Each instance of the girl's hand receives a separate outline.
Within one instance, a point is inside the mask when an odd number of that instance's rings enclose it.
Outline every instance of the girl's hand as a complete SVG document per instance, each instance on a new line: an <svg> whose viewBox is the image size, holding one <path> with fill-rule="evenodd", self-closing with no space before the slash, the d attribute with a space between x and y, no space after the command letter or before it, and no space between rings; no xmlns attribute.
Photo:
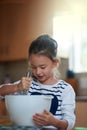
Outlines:
<svg viewBox="0 0 87 130"><path fill-rule="evenodd" d="M33 120L36 125L43 126L47 126L52 125L54 121L54 117L51 113L46 110L43 110L45 111L41 114L37 113L33 116Z"/></svg>
<svg viewBox="0 0 87 130"><path fill-rule="evenodd" d="M32 79L31 77L22 77L22 80L21 78L19 85L18 83L18 87L19 91L25 90L29 90Z"/></svg>

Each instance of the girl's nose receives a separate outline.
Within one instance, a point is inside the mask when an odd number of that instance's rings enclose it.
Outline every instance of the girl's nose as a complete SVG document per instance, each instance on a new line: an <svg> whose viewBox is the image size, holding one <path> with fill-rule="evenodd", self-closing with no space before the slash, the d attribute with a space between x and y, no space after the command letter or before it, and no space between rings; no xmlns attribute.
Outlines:
<svg viewBox="0 0 87 130"><path fill-rule="evenodd" d="M41 72L41 69L39 68L37 68L36 73L38 76Z"/></svg>

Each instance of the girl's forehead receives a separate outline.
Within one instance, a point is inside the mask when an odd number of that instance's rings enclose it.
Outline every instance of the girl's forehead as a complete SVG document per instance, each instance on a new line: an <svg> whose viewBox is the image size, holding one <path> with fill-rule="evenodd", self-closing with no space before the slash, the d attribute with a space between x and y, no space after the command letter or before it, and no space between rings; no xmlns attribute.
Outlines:
<svg viewBox="0 0 87 130"><path fill-rule="evenodd" d="M30 63L33 64L42 64L50 62L53 62L49 59L51 58L48 58L48 57L44 55L32 54L29 59Z"/></svg>
<svg viewBox="0 0 87 130"><path fill-rule="evenodd" d="M31 54L29 59L32 60L38 59L42 59L46 60L49 59L49 60L51 59L47 57L47 56L39 54Z"/></svg>

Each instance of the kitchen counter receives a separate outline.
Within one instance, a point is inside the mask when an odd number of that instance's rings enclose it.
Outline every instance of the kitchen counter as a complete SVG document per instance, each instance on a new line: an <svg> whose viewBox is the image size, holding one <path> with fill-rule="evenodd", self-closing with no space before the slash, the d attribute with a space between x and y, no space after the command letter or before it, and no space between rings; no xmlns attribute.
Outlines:
<svg viewBox="0 0 87 130"><path fill-rule="evenodd" d="M7 115L5 116L0 116L0 127L3 126L12 126L12 124L8 116ZM0 130L1 130L1 129L0 128Z"/></svg>
<svg viewBox="0 0 87 130"><path fill-rule="evenodd" d="M41 128L37 127L25 126L13 126L8 116L0 116L0 130L56 130L53 128Z"/></svg>
<svg viewBox="0 0 87 130"><path fill-rule="evenodd" d="M87 101L87 96L76 96L76 101L85 101L83 102Z"/></svg>
<svg viewBox="0 0 87 130"><path fill-rule="evenodd" d="M87 113L86 115L87 107L87 96L78 96L76 99L76 107L75 111L76 117L76 125L74 126L79 127L87 127Z"/></svg>
<svg viewBox="0 0 87 130"><path fill-rule="evenodd" d="M33 127L25 126L27 127L23 126L12 126L14 127L6 126L2 126L1 125L0 130L53 130L55 129L47 128L41 128Z"/></svg>
<svg viewBox="0 0 87 130"><path fill-rule="evenodd" d="M56 130L52 128L41 128L28 126L0 126L0 130Z"/></svg>

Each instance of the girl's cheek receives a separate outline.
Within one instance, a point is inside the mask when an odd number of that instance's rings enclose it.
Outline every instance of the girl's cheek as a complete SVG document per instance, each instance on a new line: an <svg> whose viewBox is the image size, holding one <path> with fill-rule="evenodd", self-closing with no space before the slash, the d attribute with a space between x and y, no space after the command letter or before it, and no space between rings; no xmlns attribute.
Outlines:
<svg viewBox="0 0 87 130"><path fill-rule="evenodd" d="M35 70L33 69L32 68L32 73L35 74Z"/></svg>

